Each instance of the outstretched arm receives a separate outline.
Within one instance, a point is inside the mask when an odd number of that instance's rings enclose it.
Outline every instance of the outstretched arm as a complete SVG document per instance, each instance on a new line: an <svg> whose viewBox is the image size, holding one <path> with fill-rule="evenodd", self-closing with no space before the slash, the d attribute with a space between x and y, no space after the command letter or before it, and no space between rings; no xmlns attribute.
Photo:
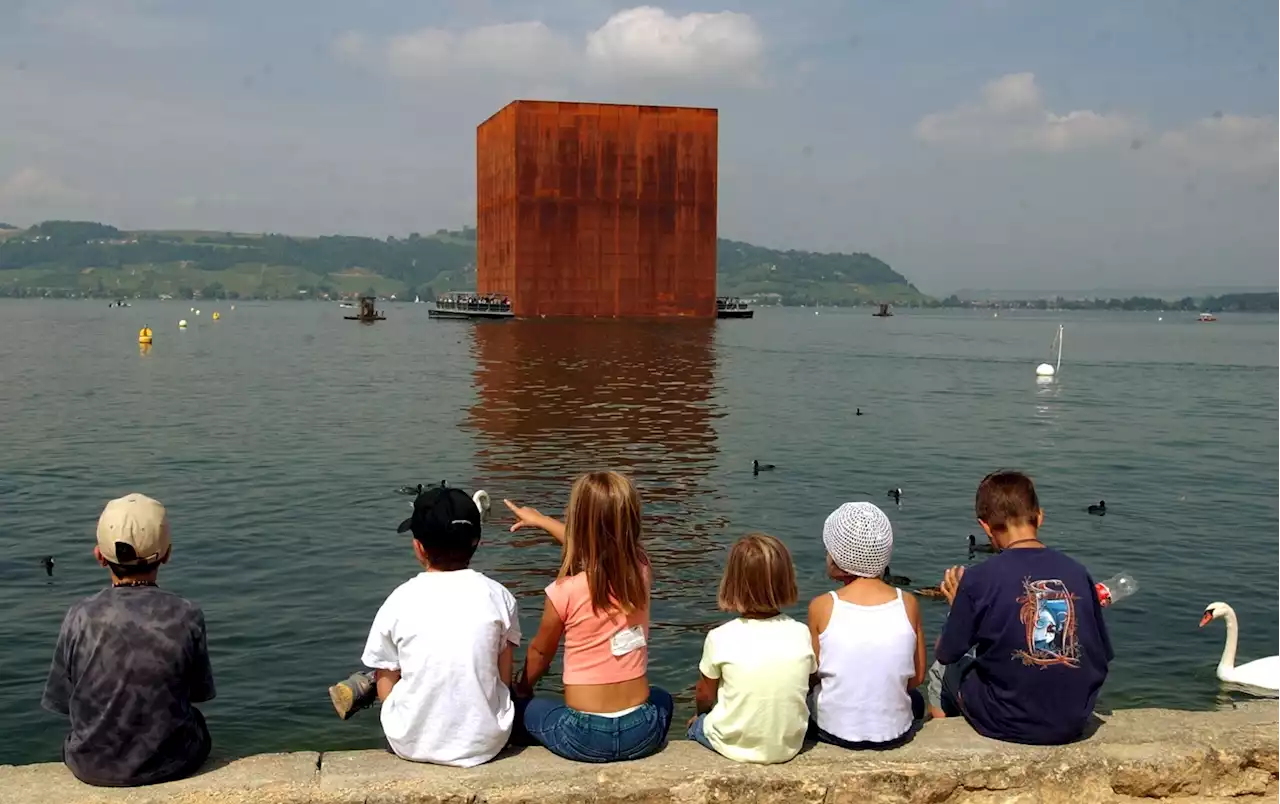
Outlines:
<svg viewBox="0 0 1280 804"><path fill-rule="evenodd" d="M504 503L517 519L510 529L512 533L524 528L538 528L548 533L559 543L563 545L565 538L565 525L560 521L542 514L532 507L521 507L509 500L504 499Z"/></svg>

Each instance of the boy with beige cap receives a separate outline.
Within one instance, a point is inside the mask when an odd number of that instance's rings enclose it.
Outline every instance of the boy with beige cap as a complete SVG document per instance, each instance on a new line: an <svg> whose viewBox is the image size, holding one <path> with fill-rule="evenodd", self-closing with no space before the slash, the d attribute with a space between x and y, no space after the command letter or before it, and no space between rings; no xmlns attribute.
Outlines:
<svg viewBox="0 0 1280 804"><path fill-rule="evenodd" d="M46 709L69 716L72 728L63 745L63 760L78 779L90 785L121 787L145 785L182 778L196 771L209 755L211 740L202 715L193 704L213 699L215 692L207 651L204 615L196 605L157 586L158 570L171 556L170 530L164 505L144 495L133 494L108 502L98 521L95 559L110 572L111 586L73 605L63 621L42 702Z"/></svg>

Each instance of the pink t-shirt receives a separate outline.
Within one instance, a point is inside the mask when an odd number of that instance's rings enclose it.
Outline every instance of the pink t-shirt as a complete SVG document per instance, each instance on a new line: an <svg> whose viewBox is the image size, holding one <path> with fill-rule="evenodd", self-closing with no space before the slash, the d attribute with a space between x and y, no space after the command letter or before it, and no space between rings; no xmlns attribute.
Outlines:
<svg viewBox="0 0 1280 804"><path fill-rule="evenodd" d="M616 611L601 610L593 613L587 577L583 572L553 582L545 590L548 599L565 625L563 682L567 685L586 685L619 683L644 676L647 668L647 645L649 633L649 609L647 605L625 616ZM615 636L636 626L642 631L645 644L634 648L635 640L624 634L616 640L619 650L628 650L622 656L615 655Z"/></svg>

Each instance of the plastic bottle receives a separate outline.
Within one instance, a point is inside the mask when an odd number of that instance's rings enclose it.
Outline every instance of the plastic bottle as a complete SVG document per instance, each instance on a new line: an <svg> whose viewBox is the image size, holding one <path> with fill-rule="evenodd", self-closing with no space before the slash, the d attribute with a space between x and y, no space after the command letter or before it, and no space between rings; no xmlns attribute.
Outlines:
<svg viewBox="0 0 1280 804"><path fill-rule="evenodd" d="M1105 581L1096 583L1096 592L1100 603L1103 607L1107 607L1134 594L1139 588L1137 581L1130 575L1126 573L1120 573Z"/></svg>

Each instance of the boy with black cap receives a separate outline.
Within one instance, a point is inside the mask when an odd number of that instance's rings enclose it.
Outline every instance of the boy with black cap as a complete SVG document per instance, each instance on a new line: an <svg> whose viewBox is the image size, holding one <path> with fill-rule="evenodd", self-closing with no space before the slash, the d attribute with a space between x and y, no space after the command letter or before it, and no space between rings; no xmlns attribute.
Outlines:
<svg viewBox="0 0 1280 804"><path fill-rule="evenodd" d="M374 619L361 662L375 671L377 697L382 703L380 718L390 749L403 759L469 768L494 758L508 742L516 715L510 692L513 650L521 638L515 597L501 585L468 567L480 540L482 491L473 500L460 490L442 486L425 489L415 500L413 515L399 526L398 532L413 532L413 550L424 571L392 591ZM350 690L354 676L345 692L330 691L340 715L358 701L360 689Z"/></svg>
<svg viewBox="0 0 1280 804"><path fill-rule="evenodd" d="M211 740L202 715L193 704L211 700L215 693L207 652L204 616L198 607L179 596L157 587L158 570L171 556L170 530L164 505L142 494L131 494L107 503L98 521L95 558L110 571L111 586L73 605L63 621L42 701L44 708L69 716L72 728L63 745L63 760L77 778L90 785L121 787L145 785L182 778L196 771L209 755Z"/></svg>

